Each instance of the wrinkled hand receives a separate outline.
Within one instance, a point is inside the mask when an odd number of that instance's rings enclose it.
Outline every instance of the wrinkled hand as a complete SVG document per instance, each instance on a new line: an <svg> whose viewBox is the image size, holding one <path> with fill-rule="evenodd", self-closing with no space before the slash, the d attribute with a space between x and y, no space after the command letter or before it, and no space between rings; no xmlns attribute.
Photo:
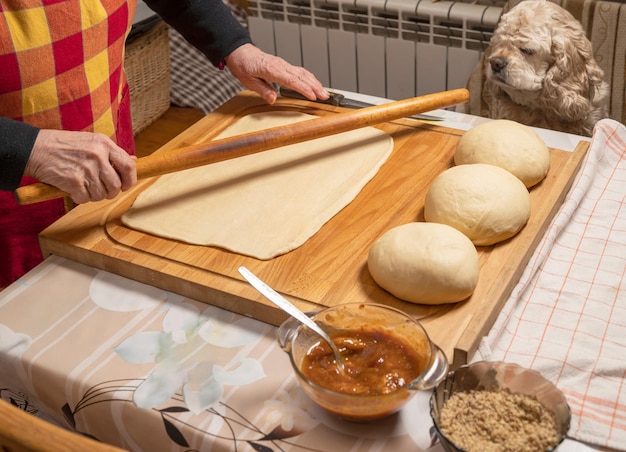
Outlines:
<svg viewBox="0 0 626 452"><path fill-rule="evenodd" d="M312 73L302 67L294 66L281 58L264 52L251 44L244 44L231 53L225 60L228 68L241 82L245 87L256 92L264 98L267 103L273 104L277 97L277 93L269 83L276 83L297 91L312 101L318 99L324 100L328 99L329 95L320 82Z"/></svg>
<svg viewBox="0 0 626 452"><path fill-rule="evenodd" d="M25 170L25 174L67 192L76 204L113 198L122 190L129 190L137 181L135 160L105 135L85 132L76 132L42 129L39 133L34 145L30 158Z"/></svg>

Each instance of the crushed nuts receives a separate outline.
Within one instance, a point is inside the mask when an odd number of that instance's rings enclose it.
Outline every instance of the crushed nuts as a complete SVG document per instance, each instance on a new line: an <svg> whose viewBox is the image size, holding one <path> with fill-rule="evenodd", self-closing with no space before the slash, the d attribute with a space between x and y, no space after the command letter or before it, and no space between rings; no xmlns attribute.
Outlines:
<svg viewBox="0 0 626 452"><path fill-rule="evenodd" d="M536 398L522 394L514 394L507 390L498 390L494 391L472 391L455 393L446 402L440 412L439 426L442 432L451 442L469 452L475 451L486 452L544 452L555 446L559 439L554 414L545 408Z"/></svg>

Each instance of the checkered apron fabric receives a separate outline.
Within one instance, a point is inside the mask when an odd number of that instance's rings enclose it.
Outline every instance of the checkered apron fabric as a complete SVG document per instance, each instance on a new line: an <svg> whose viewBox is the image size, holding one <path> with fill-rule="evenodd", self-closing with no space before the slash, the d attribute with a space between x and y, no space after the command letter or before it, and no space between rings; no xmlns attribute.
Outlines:
<svg viewBox="0 0 626 452"><path fill-rule="evenodd" d="M124 43L131 26L136 7L136 1L116 0L0 0L0 115L43 128L96 132L106 134L130 153L134 154L129 92L123 67L124 57ZM0 192L0 287L5 286L42 260L36 235L65 212L62 199L26 206L17 205L12 193ZM24 178L23 184L35 182L29 178Z"/></svg>
<svg viewBox="0 0 626 452"><path fill-rule="evenodd" d="M22 121L43 128L99 132L111 137L123 147L132 149L132 129L121 128L119 123L128 88L123 70L124 42L134 15L136 3L122 0L0 0L0 65L3 74L0 80L0 115Z"/></svg>
<svg viewBox="0 0 626 452"><path fill-rule="evenodd" d="M560 210L556 215L490 333L483 341L474 359L497 360L512 362L538 370L564 392L573 414L569 435L575 439L600 446L626 450L626 305L626 126L607 118L596 125L591 144L580 171Z"/></svg>

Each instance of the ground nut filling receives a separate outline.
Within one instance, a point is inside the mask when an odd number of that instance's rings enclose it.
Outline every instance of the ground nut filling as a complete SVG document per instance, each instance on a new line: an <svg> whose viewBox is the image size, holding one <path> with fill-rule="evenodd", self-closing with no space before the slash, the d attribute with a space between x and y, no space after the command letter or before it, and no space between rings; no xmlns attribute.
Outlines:
<svg viewBox="0 0 626 452"><path fill-rule="evenodd" d="M440 412L439 426L442 432L451 442L469 452L511 451L518 452L544 452L556 445L559 440L554 415L533 397L521 394L514 394L505 389L495 391L472 391L455 393L446 402Z"/></svg>

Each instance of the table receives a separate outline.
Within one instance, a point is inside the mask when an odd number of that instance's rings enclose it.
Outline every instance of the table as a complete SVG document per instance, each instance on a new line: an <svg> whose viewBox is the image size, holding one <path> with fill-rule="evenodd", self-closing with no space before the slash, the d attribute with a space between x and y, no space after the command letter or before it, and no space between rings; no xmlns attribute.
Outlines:
<svg viewBox="0 0 626 452"><path fill-rule="evenodd" d="M177 444L197 450L232 450L254 443L274 449L290 447L294 450L325 450L318 438L337 438L342 450L366 448L379 444L406 446L417 440L428 443L428 427L418 430L417 425L427 426L428 413L420 408L428 403L426 395L417 398L399 415L372 426L341 422L315 408L298 389L286 356L275 340L275 327L74 262L53 256L4 292L0 301L1 377L2 398L12 397L31 410L40 410L58 423L69 426L107 442L145 451L171 450Z"/></svg>
<svg viewBox="0 0 626 452"><path fill-rule="evenodd" d="M58 424L132 450L426 450L441 451L441 446L431 442L428 408L429 393L420 393L396 415L371 424L356 424L338 420L314 406L298 388L286 355L275 341L275 327L212 306L53 255L0 294L0 396ZM492 330L483 343L475 359L504 359L540 369L573 399L573 430L576 438L594 444L590 446L568 439L558 450L623 449L626 442L626 413L623 387L626 340L622 318L626 303L626 197L626 132L621 124L607 120L593 142L579 178ZM564 340L584 332L585 318L593 318L594 341L573 342L564 353L557 332L567 331ZM548 145L569 151L582 138L540 130ZM449 111L436 111L446 117L445 125L465 129L485 120ZM596 278L589 280L577 264L578 254L589 254L585 239L608 263L596 258L586 271ZM565 304L578 287L584 287L583 306L573 306L566 315L557 311L554 300ZM582 388L579 392L567 376L578 375L564 368L579 365ZM534 318L533 306L540 306L551 312L545 319ZM589 220L580 228L581 214L598 219L599 225ZM529 334L538 334L539 340L529 340ZM570 328L573 315L578 329ZM592 216L585 201L592 202ZM597 386L605 390L599 398ZM585 316L575 314L580 307Z"/></svg>

